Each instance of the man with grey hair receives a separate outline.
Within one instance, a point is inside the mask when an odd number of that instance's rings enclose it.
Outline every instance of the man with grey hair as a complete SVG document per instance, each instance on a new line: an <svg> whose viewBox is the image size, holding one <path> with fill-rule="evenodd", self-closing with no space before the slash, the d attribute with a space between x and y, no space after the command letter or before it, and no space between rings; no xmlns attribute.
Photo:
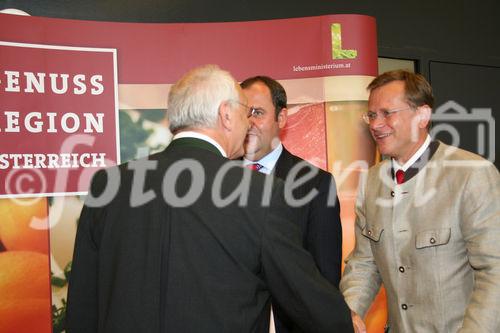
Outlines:
<svg viewBox="0 0 500 333"><path fill-rule="evenodd" d="M228 159L243 155L243 142L249 127L248 115L249 109L240 88L230 74L211 64L190 71L171 88L167 113L174 139L162 153L117 167L114 172L102 171L94 177L88 197L79 222L68 295L67 332L269 332L270 296L280 301L286 312L307 332L352 332L350 313L340 293L321 276L312 258L301 246L301 235L295 216L285 201L283 183L263 174L257 174ZM97 204L112 182L119 184L116 195L103 205Z"/></svg>

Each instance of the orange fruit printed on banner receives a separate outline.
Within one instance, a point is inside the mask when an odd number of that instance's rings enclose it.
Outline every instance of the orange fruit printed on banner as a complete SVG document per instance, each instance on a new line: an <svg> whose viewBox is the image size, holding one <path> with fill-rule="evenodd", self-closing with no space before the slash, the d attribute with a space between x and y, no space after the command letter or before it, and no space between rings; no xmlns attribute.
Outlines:
<svg viewBox="0 0 500 333"><path fill-rule="evenodd" d="M0 253L0 333L8 333L12 332L19 333L30 333L34 332L41 333L49 333L51 330L51 319L50 290L49 279L50 277L48 256L40 253L27 251L5 251Z"/></svg>
<svg viewBox="0 0 500 333"><path fill-rule="evenodd" d="M29 199L0 199L0 240L8 251L15 250L20 250L35 251L47 254L49 253L49 240L48 221L47 217L48 211L48 203L46 198L31 198Z"/></svg>
<svg viewBox="0 0 500 333"><path fill-rule="evenodd" d="M47 333L51 332L51 314L49 310L49 299L24 299L22 300L4 300L0 301L0 315L2 319L0 321L0 333Z"/></svg>

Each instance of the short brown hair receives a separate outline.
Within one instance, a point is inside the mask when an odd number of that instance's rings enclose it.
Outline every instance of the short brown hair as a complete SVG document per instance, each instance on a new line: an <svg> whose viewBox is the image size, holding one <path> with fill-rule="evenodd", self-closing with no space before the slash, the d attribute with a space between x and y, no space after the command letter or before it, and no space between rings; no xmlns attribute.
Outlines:
<svg viewBox="0 0 500 333"><path fill-rule="evenodd" d="M413 73L405 70L395 70L386 72L378 76L369 84L367 88L370 92L393 81L403 81L405 84L405 97L408 103L411 107L416 108L423 105L427 105L431 108L433 108L434 102L434 98L431 87L428 81L420 74Z"/></svg>
<svg viewBox="0 0 500 333"><path fill-rule="evenodd" d="M256 76L249 78L245 79L240 85L242 89L248 88L255 83L260 82L267 86L270 91L273 104L275 108L275 120L278 120L278 116L282 109L287 107L287 96L285 91L282 85L277 81L271 78L271 77L259 75L260 76Z"/></svg>

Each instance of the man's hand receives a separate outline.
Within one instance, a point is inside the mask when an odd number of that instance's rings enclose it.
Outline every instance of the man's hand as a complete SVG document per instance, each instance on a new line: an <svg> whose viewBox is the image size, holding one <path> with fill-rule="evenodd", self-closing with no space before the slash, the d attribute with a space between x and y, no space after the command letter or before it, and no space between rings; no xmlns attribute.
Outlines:
<svg viewBox="0 0 500 333"><path fill-rule="evenodd" d="M366 333L366 326L363 320L358 314L353 311L351 311L352 323L353 323L354 331L356 333Z"/></svg>

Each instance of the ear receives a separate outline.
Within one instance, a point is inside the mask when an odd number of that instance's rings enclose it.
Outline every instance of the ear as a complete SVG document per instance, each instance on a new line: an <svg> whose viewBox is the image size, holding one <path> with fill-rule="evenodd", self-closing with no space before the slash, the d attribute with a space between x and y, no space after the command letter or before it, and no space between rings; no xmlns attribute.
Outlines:
<svg viewBox="0 0 500 333"><path fill-rule="evenodd" d="M219 107L218 114L219 121L223 128L230 130L232 127L232 116L230 103L226 101L225 101L221 103Z"/></svg>
<svg viewBox="0 0 500 333"><path fill-rule="evenodd" d="M281 129L285 127L287 120L288 109L287 108L283 108L278 114L277 121L278 123L278 127Z"/></svg>
<svg viewBox="0 0 500 333"><path fill-rule="evenodd" d="M432 109L427 105L423 105L419 107L418 106L417 110L419 118L418 124L419 128L424 129L422 128L427 128L429 123L431 119Z"/></svg>

